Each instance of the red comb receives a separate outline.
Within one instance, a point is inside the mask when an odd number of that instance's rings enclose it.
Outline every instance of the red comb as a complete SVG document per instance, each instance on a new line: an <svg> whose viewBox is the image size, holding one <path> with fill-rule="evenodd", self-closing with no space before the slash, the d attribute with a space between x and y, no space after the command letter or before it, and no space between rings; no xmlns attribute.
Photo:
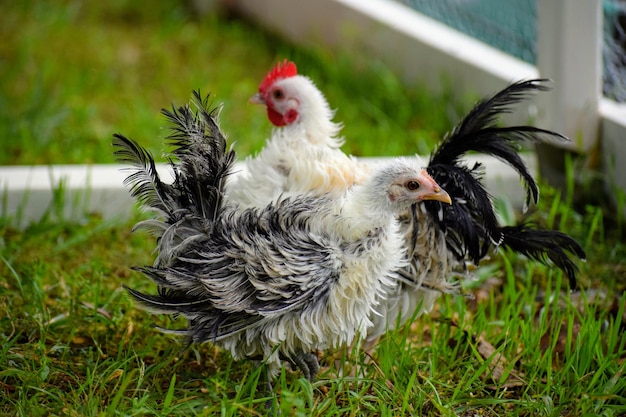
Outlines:
<svg viewBox="0 0 626 417"><path fill-rule="evenodd" d="M276 80L292 77L297 75L297 69L295 63L285 60L281 63L282 62L277 63L275 67L271 70L268 73L262 82L259 87L259 92L264 93Z"/></svg>

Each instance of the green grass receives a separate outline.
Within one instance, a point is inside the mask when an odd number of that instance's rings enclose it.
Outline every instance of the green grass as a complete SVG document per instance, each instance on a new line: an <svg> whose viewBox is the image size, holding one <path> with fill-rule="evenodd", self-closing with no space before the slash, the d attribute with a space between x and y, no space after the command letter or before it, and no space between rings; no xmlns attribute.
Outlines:
<svg viewBox="0 0 626 417"><path fill-rule="evenodd" d="M609 221L591 207L585 215L579 215L562 205L550 212L557 195L544 185L544 201L532 217L541 223L556 221L587 245L589 261L581 266L581 285L589 290L569 295L561 273L507 253L500 253L475 272L477 279L468 283L465 291L476 298L444 296L432 313L384 337L370 359L361 350L324 355L326 366L338 358L343 376L328 365L313 384L285 370L276 383L278 407L286 415L476 415L497 416L626 415L625 343L624 276L626 247L615 233L601 228ZM166 317L153 317L133 307L121 288L121 283L147 289L147 280L128 266L152 263L153 239L143 233L130 234L131 225L143 216L136 213L130 221L104 221L93 214L78 221L41 220L20 231L5 222L0 233L0 315L0 415L266 415L261 369L248 361L233 362L229 355L208 345L194 346L180 355L181 343L176 338L156 332L152 325L183 325ZM485 343L505 358L497 375L490 370L497 361L481 352Z"/></svg>
<svg viewBox="0 0 626 417"><path fill-rule="evenodd" d="M301 50L242 22L219 16L193 18L182 2L134 3L119 0L108 2L4 2L0 24L0 164L112 162L110 139L114 131L129 135L154 151L162 148L164 122L158 111L163 105L185 103L194 87L213 92L217 101L224 102L223 125L242 156L259 149L271 129L262 109L246 103L259 81L276 60L289 57L326 92L349 139L345 151L359 156L425 153L466 107L449 94L434 98L416 89L407 89L381 64L319 50ZM624 301L626 260L622 218L593 205L580 205L573 181L563 194L543 185L540 206L529 215L539 224L565 230L586 246L588 261L581 265L581 293L569 294L561 273L502 251L475 271L477 279L466 284L466 292L475 298L443 296L432 314L385 336L370 357L360 350L324 354L325 367L313 385L286 369L276 382L277 409L284 415L354 416L358 415L609 416L626 415L626 342ZM0 218L0 415L95 415L266 415L261 369L248 361L237 362L210 345L194 346L181 354L180 340L155 332L153 325L183 325L164 317L154 317L134 308L120 284L149 289L148 281L129 267L152 263L153 239L143 233L130 233L133 224L144 215L131 213L131 220L105 220L77 209L65 218L63 193L60 187L46 216L23 229L15 228L18 219ZM339 375L331 365L336 358L343 372ZM505 358L495 370L494 354ZM505 218L516 216L503 205Z"/></svg>

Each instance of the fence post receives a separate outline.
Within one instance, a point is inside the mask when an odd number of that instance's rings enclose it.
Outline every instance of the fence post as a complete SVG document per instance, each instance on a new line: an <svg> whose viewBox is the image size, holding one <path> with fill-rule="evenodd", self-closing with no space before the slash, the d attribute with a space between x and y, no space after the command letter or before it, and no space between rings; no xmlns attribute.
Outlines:
<svg viewBox="0 0 626 417"><path fill-rule="evenodd" d="M537 0L537 65L541 76L555 80L554 91L543 95L538 101L540 106L538 117L543 126L563 133L572 139L574 143L565 147L569 149L585 152L591 149L597 142L599 122L599 102L602 92L602 0Z"/></svg>
<svg viewBox="0 0 626 417"><path fill-rule="evenodd" d="M586 154L596 151L599 132L599 101L601 96L602 66L601 56L602 40L602 25L601 0L537 0L537 65L540 76L554 80L554 90L546 94L539 94L536 101L538 109L537 122L540 127L550 129L566 135L571 139L571 143L556 142L537 144L536 149L541 176L555 187L565 189L567 182L565 171L565 153Z"/></svg>

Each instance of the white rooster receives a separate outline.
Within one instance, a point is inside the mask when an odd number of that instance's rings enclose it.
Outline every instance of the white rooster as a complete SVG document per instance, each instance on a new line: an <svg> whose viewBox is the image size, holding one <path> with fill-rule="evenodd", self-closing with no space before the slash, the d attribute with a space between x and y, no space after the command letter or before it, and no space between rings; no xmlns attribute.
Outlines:
<svg viewBox="0 0 626 417"><path fill-rule="evenodd" d="M120 135L115 135L116 158L134 168L127 181L133 195L145 207L156 211L158 217L138 225L153 231L159 239L157 249L162 260L153 266L138 269L160 286L157 295L150 295L125 287L140 306L153 313L181 315L189 321L186 329L168 331L185 336L189 343L211 342L231 352L235 359L247 358L264 359L271 377L276 375L284 359L301 369L305 377L312 380L318 371L317 359L313 352L350 343L372 325L370 319L381 295L394 291L399 281L397 274L407 263L403 231L396 214L423 200L449 201L449 197L420 167L417 158L399 158L376 170L362 182L337 198L305 195L279 199L264 207L239 210L223 199L224 181L231 174L235 153L226 149L226 142L215 119L215 114L197 92L194 97L200 113L193 113L188 106L163 112L174 125L172 167L175 177L174 184L164 184L156 171L152 156L135 142Z"/></svg>
<svg viewBox="0 0 626 417"><path fill-rule="evenodd" d="M515 83L476 104L464 119L441 143L432 155L427 169L432 178L446 190L452 199L452 205L435 202L425 202L413 205L410 211L400 214L405 236L405 247L412 261L403 272L403 280L395 293L387 296L372 319L374 326L368 330L368 341L373 341L390 328L412 316L419 306L418 314L430 311L440 292L455 292L458 287L450 281L452 272L468 260L478 264L487 254L491 247L501 245L545 263L549 259L566 273L571 283L575 287L576 267L567 252L584 259L584 251L572 238L558 231L540 230L530 224L500 227L491 199L481 180L482 168L478 165L470 168L461 163L460 157L471 150L492 155L508 163L520 174L527 188L527 202L538 200L538 189L534 179L517 153L516 145L521 141L538 141L545 135L565 139L560 134L530 126L497 127L497 115L510 111L509 106L526 97L529 92L545 90L541 79ZM340 125L331 121L334 114L323 95L309 78L298 74L294 63L285 61L278 64L268 73L251 101L266 106L269 120L277 127L258 157L246 159L246 172L228 185L228 199L248 207L265 205L279 196L308 192L314 195L327 195L337 198L369 175L374 167L344 154L339 148L343 142L338 136Z"/></svg>
<svg viewBox="0 0 626 417"><path fill-rule="evenodd" d="M271 70L259 87L259 93L252 97L250 101L259 104L267 104L267 114L272 123L283 128L276 130L256 157L249 157L245 160L243 172L231 178L226 189L227 199L238 204L241 209L252 207L260 207L280 197L309 193L317 195L329 193L334 197L340 197L352 186L362 182L371 172L371 167L348 156L339 149L344 140L337 136L342 126L332 121L333 113L323 95L308 78L297 74L295 64L286 61Z"/></svg>

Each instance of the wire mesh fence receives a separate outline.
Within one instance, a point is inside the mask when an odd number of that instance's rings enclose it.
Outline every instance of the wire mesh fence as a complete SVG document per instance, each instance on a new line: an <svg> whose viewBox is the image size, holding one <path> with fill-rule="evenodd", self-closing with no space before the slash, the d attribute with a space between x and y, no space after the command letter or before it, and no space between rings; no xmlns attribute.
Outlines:
<svg viewBox="0 0 626 417"><path fill-rule="evenodd" d="M604 39L603 46L604 68L604 95L619 102L626 102L626 0L612 0L610 1L604 0Z"/></svg>
<svg viewBox="0 0 626 417"><path fill-rule="evenodd" d="M428 16L531 64L536 64L537 23L536 0L398 0L406 5ZM604 19L603 44L604 77L603 82L604 95L620 102L626 102L626 0L603 0Z"/></svg>

